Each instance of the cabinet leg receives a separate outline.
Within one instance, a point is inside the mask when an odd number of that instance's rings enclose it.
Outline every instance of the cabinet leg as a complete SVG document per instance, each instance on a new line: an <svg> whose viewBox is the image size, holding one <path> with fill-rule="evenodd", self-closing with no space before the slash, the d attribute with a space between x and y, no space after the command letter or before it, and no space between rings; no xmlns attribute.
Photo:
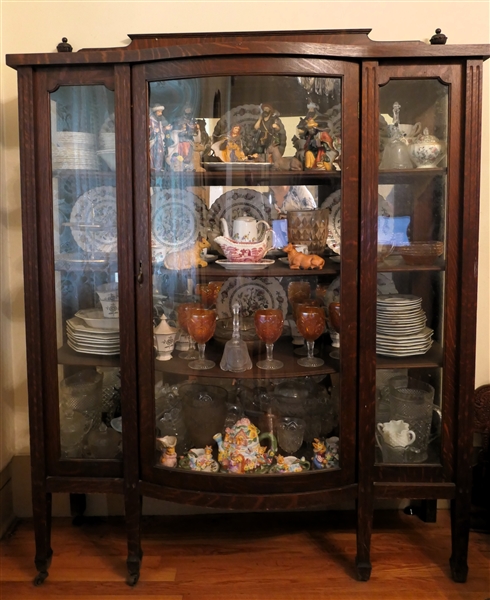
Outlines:
<svg viewBox="0 0 490 600"><path fill-rule="evenodd" d="M85 518L84 515L86 508L86 494L70 494L70 510L72 517L72 526L81 526L84 522Z"/></svg>
<svg viewBox="0 0 490 600"><path fill-rule="evenodd" d="M48 570L50 565L53 552L51 546L51 525L52 503L52 495L41 491L37 492L33 489L33 510L36 552L35 557L35 566L38 572L37 576L34 579L33 583L37 586L43 583L48 576Z"/></svg>
<svg viewBox="0 0 490 600"><path fill-rule="evenodd" d="M370 548L372 528L373 518L373 509L372 500L363 501L358 498L356 507L357 515L357 554L355 562L357 579L360 581L367 581L370 579L372 567L370 559Z"/></svg>
<svg viewBox="0 0 490 600"><path fill-rule="evenodd" d="M143 554L141 547L141 525L142 503L142 497L138 494L128 494L125 501L126 507L126 521L128 545L128 554L127 563L128 573L127 584L132 587L137 583L140 573L140 568Z"/></svg>
<svg viewBox="0 0 490 600"><path fill-rule="evenodd" d="M468 569L467 559L469 540L470 518L470 506L468 494L459 494L451 503L451 525L452 553L450 559L451 574L454 581L458 583L465 583L467 579Z"/></svg>

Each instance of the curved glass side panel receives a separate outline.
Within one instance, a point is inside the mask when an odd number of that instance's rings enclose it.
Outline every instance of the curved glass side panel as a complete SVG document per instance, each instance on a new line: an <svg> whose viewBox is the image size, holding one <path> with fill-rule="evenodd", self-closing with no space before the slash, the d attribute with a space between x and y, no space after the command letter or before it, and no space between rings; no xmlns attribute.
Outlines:
<svg viewBox="0 0 490 600"><path fill-rule="evenodd" d="M378 369L377 388L376 435L379 463L409 464L416 463L440 464L444 372L442 367L445 348L444 332L447 189L446 156L449 88L436 79L390 80L380 91L380 149L378 215L378 281L376 343Z"/></svg>
<svg viewBox="0 0 490 600"><path fill-rule="evenodd" d="M320 469L339 470L339 328L338 309L328 314L328 305L340 303L341 127L341 78L255 77L239 76L150 82L148 113L148 163L151 186L151 243L152 249L155 364L155 464L162 468L215 472L226 476L240 473L283 475Z"/></svg>
<svg viewBox="0 0 490 600"><path fill-rule="evenodd" d="M63 86L51 95L51 143L55 269L55 295L56 299L59 388L60 450L62 459L82 458L87 459L121 458L121 434L116 419L120 413L119 398L119 346L116 182L114 108L114 93L101 85L89 86Z"/></svg>

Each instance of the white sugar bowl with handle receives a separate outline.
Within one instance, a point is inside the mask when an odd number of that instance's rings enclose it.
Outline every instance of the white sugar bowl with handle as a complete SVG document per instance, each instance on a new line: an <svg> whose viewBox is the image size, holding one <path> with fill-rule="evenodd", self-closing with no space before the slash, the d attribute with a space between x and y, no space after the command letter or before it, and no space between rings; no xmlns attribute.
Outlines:
<svg viewBox="0 0 490 600"><path fill-rule="evenodd" d="M429 134L429 130L425 128L422 134L413 140L412 144L409 147L409 152L411 158L418 168L433 168L445 157L445 145L436 137Z"/></svg>

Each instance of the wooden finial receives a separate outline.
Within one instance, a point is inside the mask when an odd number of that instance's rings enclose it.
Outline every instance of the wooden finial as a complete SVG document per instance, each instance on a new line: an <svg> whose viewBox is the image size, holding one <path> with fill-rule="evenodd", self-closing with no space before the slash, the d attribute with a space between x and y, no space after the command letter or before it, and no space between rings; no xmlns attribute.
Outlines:
<svg viewBox="0 0 490 600"><path fill-rule="evenodd" d="M60 52L72 52L73 48L72 47L68 42L67 38L63 37L61 42L57 45L57 51Z"/></svg>
<svg viewBox="0 0 490 600"><path fill-rule="evenodd" d="M446 34L441 33L441 30L442 29L438 28L435 30L435 34L431 37L430 42L431 44L436 45L442 45L446 44L447 38Z"/></svg>

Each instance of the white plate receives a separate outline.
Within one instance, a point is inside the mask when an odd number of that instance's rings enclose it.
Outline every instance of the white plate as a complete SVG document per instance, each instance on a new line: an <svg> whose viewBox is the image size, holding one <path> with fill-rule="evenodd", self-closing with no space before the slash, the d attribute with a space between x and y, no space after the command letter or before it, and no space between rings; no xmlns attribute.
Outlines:
<svg viewBox="0 0 490 600"><path fill-rule="evenodd" d="M271 259L264 259L258 262L235 262L226 260L217 260L216 263L228 270L261 270L266 268L272 265L275 261Z"/></svg>
<svg viewBox="0 0 490 600"><path fill-rule="evenodd" d="M421 355L426 354L430 348L426 350L412 351L403 352L401 351L393 351L379 349L379 351L377 347L376 353L383 356L394 357L401 357L399 358L405 357Z"/></svg>
<svg viewBox="0 0 490 600"><path fill-rule="evenodd" d="M271 225L271 208L269 204L267 196L258 191L246 188L238 188L226 192L217 198L209 210L208 217L209 227L213 233L221 236L222 232L220 219L225 217L230 233L232 233L233 221L240 216L249 216L258 221L263 220Z"/></svg>
<svg viewBox="0 0 490 600"><path fill-rule="evenodd" d="M232 307L235 302L239 302L242 317L251 317L257 309L266 308L281 309L285 318L288 306L287 296L279 281L275 278L259 277L255 278L239 277L228 279L221 288L218 296L216 306L219 319L220 318L232 317Z"/></svg>
<svg viewBox="0 0 490 600"><path fill-rule="evenodd" d="M414 295L408 294L386 294L382 295L378 295L377 299L377 303L378 307L383 306L391 307L393 306L397 307L404 306L402 307L418 306L421 304L422 298Z"/></svg>
<svg viewBox="0 0 490 600"><path fill-rule="evenodd" d="M161 262L169 252L178 251L191 246L201 236L206 236L207 224L207 208L203 201L195 194L185 189L175 188L171 189L159 189L154 191L151 198L152 213L151 217L152 227L152 253L154 262Z"/></svg>
<svg viewBox="0 0 490 600"><path fill-rule="evenodd" d="M83 319L76 316L66 321L67 328L74 332L86 335L111 338L119 335L119 319L107 319L113 327L109 328L97 328L87 325ZM93 320L88 311L80 311L78 312L84 314L88 320ZM101 314L104 319L102 311L98 311L95 317L95 321L98 322L98 315ZM89 309L91 311L97 309Z"/></svg>
<svg viewBox="0 0 490 600"><path fill-rule="evenodd" d="M87 326L97 329L108 330L119 330L119 319L105 318L101 309L82 309L77 312L74 316L83 320Z"/></svg>
<svg viewBox="0 0 490 600"><path fill-rule="evenodd" d="M403 335L391 336L383 334L376 334L376 338L378 339L390 341L393 340L399 340L401 344L404 341L408 342L413 341L428 339L429 337L433 335L434 331L426 326L420 333L412 335L408 335L402 336Z"/></svg>
<svg viewBox="0 0 490 600"><path fill-rule="evenodd" d="M212 263L214 262L218 259L218 255L210 254L205 254L207 255L203 255L200 257L208 263Z"/></svg>
<svg viewBox="0 0 490 600"><path fill-rule="evenodd" d="M102 186L91 189L78 198L72 209L69 223L73 237L80 248L86 252L112 253L117 251L117 219L116 188L112 186Z"/></svg>
<svg viewBox="0 0 490 600"><path fill-rule="evenodd" d="M120 354L120 349L114 350L108 350L89 348L80 348L79 346L75 345L69 340L67 341L68 346L77 352L81 353L97 355L111 356Z"/></svg>

